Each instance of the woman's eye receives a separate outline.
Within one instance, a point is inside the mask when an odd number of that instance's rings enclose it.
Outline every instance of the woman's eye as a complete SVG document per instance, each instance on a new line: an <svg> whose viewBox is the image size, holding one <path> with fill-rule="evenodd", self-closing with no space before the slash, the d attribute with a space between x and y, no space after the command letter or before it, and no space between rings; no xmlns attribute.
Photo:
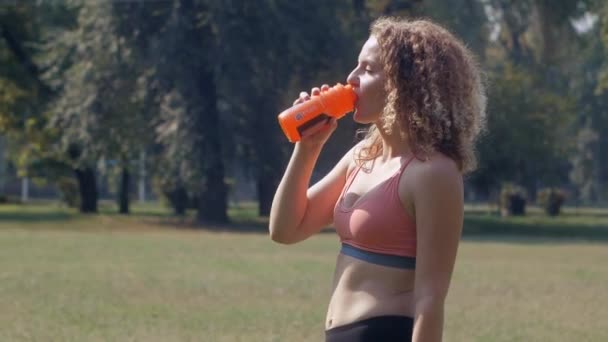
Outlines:
<svg viewBox="0 0 608 342"><path fill-rule="evenodd" d="M374 71L370 68L368 66L365 70L365 71L370 72Z"/></svg>

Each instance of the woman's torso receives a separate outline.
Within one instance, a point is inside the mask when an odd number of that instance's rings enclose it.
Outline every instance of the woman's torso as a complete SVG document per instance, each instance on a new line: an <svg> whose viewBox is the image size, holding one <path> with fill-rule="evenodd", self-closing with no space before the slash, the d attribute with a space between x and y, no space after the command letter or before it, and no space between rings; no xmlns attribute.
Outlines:
<svg viewBox="0 0 608 342"><path fill-rule="evenodd" d="M328 307L326 319L326 329L329 329L368 318L385 315L400 315L414 317L413 304L414 271L397 269L373 264L340 254L337 259L331 298Z"/></svg>
<svg viewBox="0 0 608 342"><path fill-rule="evenodd" d="M368 318L385 315L393 315L414 316L413 301L414 276L415 272L413 268L399 268L375 264L340 253L337 258L331 297L326 318L326 330ZM385 185L386 181L396 176L395 183L387 185L394 188L404 181L404 172L411 159L400 158L399 165L395 163L387 164L381 168L375 168L369 173L360 172L356 174L336 205L336 210L354 208L367 200L379 200L375 198L366 198L370 190ZM404 202L407 206L407 199L401 200L401 195L396 194L392 197L387 195L385 201L396 201L400 203L390 203L400 206L399 210L409 216L409 211L403 208ZM389 193L386 188L380 190Z"/></svg>

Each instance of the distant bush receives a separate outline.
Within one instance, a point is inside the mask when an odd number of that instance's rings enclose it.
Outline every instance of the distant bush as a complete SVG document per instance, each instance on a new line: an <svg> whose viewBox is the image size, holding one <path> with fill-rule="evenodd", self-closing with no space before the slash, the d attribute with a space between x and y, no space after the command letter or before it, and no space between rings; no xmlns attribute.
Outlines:
<svg viewBox="0 0 608 342"><path fill-rule="evenodd" d="M542 188L538 193L537 197L537 201L538 205L542 207L547 214L551 216L556 216L560 214L561 208L565 201L567 197L566 192L561 189L557 188Z"/></svg>
<svg viewBox="0 0 608 342"><path fill-rule="evenodd" d="M21 198L17 197L4 195L0 195L0 205L7 204L22 204Z"/></svg>
<svg viewBox="0 0 608 342"><path fill-rule="evenodd" d="M500 202L501 214L504 216L520 216L525 215L525 211L527 199L527 195L525 189L519 186L511 184L504 184L501 190L500 197Z"/></svg>
<svg viewBox="0 0 608 342"><path fill-rule="evenodd" d="M77 182L74 178L70 177L61 177L57 182L57 186L60 193L61 200L67 205L72 208L76 208L80 205L80 201L79 186Z"/></svg>
<svg viewBox="0 0 608 342"><path fill-rule="evenodd" d="M159 177L155 177L152 182L153 186L153 191L158 194L162 204L171 208L172 208L175 215L181 216L185 215L187 210L198 210L200 205L200 197L196 191L192 191L193 187L181 182L176 182L173 180L165 180ZM234 178L225 178L226 189L228 198L235 198L234 194L236 187Z"/></svg>
<svg viewBox="0 0 608 342"><path fill-rule="evenodd" d="M182 184L176 184L169 182L164 182L159 179L155 179L154 182L156 191L160 196L161 201L163 205L171 207L175 215L182 216L186 214L186 210L190 208L195 207L198 200L189 195L186 187Z"/></svg>

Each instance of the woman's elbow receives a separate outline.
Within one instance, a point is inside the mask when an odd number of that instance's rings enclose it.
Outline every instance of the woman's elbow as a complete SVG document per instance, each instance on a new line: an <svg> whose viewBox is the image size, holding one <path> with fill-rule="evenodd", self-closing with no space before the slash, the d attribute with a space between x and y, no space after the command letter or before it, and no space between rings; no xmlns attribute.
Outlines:
<svg viewBox="0 0 608 342"><path fill-rule="evenodd" d="M279 229L273 228L275 227L270 226L269 229L269 235L271 240L277 243L287 245L295 243L297 241L295 241L286 234Z"/></svg>
<svg viewBox="0 0 608 342"><path fill-rule="evenodd" d="M269 235L271 240L277 243L284 244L288 244L286 239L280 234L271 231Z"/></svg>

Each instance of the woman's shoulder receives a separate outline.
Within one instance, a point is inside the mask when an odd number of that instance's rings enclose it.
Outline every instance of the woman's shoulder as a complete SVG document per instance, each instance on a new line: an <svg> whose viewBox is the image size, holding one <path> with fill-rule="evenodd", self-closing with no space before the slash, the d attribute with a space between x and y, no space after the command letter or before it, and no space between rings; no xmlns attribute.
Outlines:
<svg viewBox="0 0 608 342"><path fill-rule="evenodd" d="M444 203L445 201L437 199L448 199L449 205L458 205L459 201L453 199L462 197L463 189L463 183L462 174L459 169L457 164L454 160L443 154L439 153L435 153L425 158L414 158L401 176L398 191L403 205L407 212L413 217L417 217L417 212L430 203Z"/></svg>
<svg viewBox="0 0 608 342"><path fill-rule="evenodd" d="M417 193L431 191L435 189L438 191L444 191L448 188L458 187L462 182L462 173L459 168L457 163L451 158L440 152L433 152L425 158L420 157L414 158L403 174L400 184L400 192L409 198Z"/></svg>
<svg viewBox="0 0 608 342"><path fill-rule="evenodd" d="M425 157L414 158L411 168L416 171L415 174L419 177L424 177L422 178L441 176L439 175L461 177L462 175L457 163L455 160L440 152L433 152Z"/></svg>

